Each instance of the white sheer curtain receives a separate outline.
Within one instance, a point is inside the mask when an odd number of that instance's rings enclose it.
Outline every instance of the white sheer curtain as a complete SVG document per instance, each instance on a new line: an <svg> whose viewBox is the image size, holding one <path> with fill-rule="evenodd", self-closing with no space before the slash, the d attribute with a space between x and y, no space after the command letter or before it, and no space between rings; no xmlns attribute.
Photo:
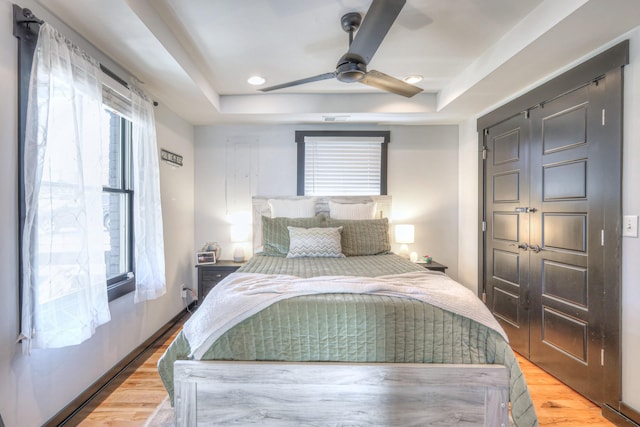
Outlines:
<svg viewBox="0 0 640 427"><path fill-rule="evenodd" d="M153 106L150 100L135 88L131 91L132 109L132 145L134 206L135 260L136 288L134 302L140 302L157 298L165 294L166 290L163 230L160 187L158 153Z"/></svg>
<svg viewBox="0 0 640 427"><path fill-rule="evenodd" d="M35 348L54 348L78 344L92 336L98 326L110 320L106 282L102 227L102 196L100 147L102 103L99 65L48 25L41 26L31 74L24 152L25 209L25 221L23 233L22 338L26 342L25 351Z"/></svg>

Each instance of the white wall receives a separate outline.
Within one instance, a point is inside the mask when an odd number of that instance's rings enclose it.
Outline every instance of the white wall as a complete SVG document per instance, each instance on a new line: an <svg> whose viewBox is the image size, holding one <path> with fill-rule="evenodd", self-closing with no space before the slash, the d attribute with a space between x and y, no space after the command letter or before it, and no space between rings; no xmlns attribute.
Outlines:
<svg viewBox="0 0 640 427"><path fill-rule="evenodd" d="M225 164L227 145L236 141L250 141L253 147L250 161L254 166L252 172L253 180L251 184L253 195L296 195L296 147L294 136L296 130L334 130L338 129L363 130L391 130L388 164L388 192L393 198L393 218L396 223L402 222L416 224L416 243L409 248L420 255L429 254L439 261L449 266L448 274L457 278L458 246L457 226L458 202L458 137L457 126L394 126L388 127L356 126L326 126L290 125L252 126L229 125L197 127L195 132L196 156L195 250L208 241L218 241L223 248L222 259L232 259L232 245L229 241L229 224L227 220L232 189L225 194L225 183L228 178ZM246 200L246 209L251 209L250 200Z"/></svg>
<svg viewBox="0 0 640 427"><path fill-rule="evenodd" d="M640 265L637 261L640 257L640 239L624 237L622 248L622 396L624 402L640 412L640 366L637 362L640 358ZM603 46L600 50L604 50L624 39L630 39L630 64L624 68L624 115L623 144L623 215L640 215L640 192L637 187L640 180L640 170L637 163L640 159L640 77L640 26L631 32ZM467 238L462 236L473 236L477 231L478 205L468 201L466 194L470 197L474 188L476 195L478 186L477 169L478 155L477 134L475 130L477 117L461 124L460 136L460 221L460 232L459 280L470 288L477 287L477 262L478 250L477 245L466 245ZM512 100L517 94L504 94Z"/></svg>
<svg viewBox="0 0 640 427"><path fill-rule="evenodd" d="M640 355L640 264L640 239L623 237L622 256L622 365L623 400L636 410L640 411ZM623 215L640 215L640 192L637 187L640 180L640 169L637 164L640 159L640 124L638 118L640 114L640 26L628 35L630 39L630 64L624 68L624 98L623 159Z"/></svg>
<svg viewBox="0 0 640 427"><path fill-rule="evenodd" d="M479 171L478 166L478 138L476 128L476 119L472 118L460 124L459 129L460 138L459 145L459 206L458 226L459 238L458 244L459 248L458 259L459 265L458 280L477 294L478 288L478 218L479 213L478 200L479 195L478 178Z"/></svg>
<svg viewBox="0 0 640 427"><path fill-rule="evenodd" d="M183 304L179 291L180 283L193 285L193 221L194 177L193 128L161 105L156 110L157 129L159 145L184 156L185 166L176 170L161 163L161 185L165 240L168 294L161 298L147 303L133 304L132 293L110 303L112 321L98 328L96 335L81 345L55 350L34 350L30 356L23 356L20 345L16 343L19 326L18 285L18 225L17 132L17 40L12 34L12 1L0 0L0 98L0 145L3 154L0 158L0 199L5 205L0 214L0 413L7 427L38 426L50 418L136 347L182 310ZM22 4L33 8L38 15L37 5Z"/></svg>

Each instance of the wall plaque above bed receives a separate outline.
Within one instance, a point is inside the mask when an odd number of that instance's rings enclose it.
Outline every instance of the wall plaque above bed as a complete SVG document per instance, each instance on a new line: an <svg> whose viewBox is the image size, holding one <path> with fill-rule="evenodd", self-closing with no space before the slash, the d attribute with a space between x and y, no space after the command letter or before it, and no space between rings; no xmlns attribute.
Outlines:
<svg viewBox="0 0 640 427"><path fill-rule="evenodd" d="M356 214L368 211L369 204L375 204L375 208L371 219L378 218L391 218L392 196L388 195L373 195L371 196L276 196L272 197L266 196L254 196L252 200L253 212L253 246L254 252L260 252L262 248L262 216L272 217L272 205L277 206L277 212L284 214L291 212L294 217L296 212L305 212L305 207L310 203L315 205L315 215L323 214L327 217L331 217L330 204L339 203L341 215ZM295 202L300 202L302 206L294 208Z"/></svg>

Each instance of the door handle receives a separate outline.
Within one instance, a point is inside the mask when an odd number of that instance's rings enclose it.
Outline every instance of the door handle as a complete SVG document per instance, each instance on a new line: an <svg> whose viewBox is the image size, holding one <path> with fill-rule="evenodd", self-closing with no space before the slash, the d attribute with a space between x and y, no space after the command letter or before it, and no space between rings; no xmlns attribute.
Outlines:
<svg viewBox="0 0 640 427"><path fill-rule="evenodd" d="M534 253L538 253L542 251L544 249L538 245L530 245L529 247Z"/></svg>
<svg viewBox="0 0 640 427"><path fill-rule="evenodd" d="M537 209L528 207L517 207L513 210L516 212L521 213L534 213L538 210Z"/></svg>
<svg viewBox="0 0 640 427"><path fill-rule="evenodd" d="M528 251L529 245L526 243L521 243L517 244L513 243L509 245L511 246L515 246L518 247L518 248L526 251L527 249Z"/></svg>

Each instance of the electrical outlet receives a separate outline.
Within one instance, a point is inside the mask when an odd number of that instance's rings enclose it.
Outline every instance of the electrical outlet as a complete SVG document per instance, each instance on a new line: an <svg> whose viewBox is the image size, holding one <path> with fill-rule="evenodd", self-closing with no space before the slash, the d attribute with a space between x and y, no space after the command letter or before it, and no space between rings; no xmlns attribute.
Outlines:
<svg viewBox="0 0 640 427"><path fill-rule="evenodd" d="M625 215L623 218L623 226L622 235L626 237L633 237L638 238L638 215Z"/></svg>
<svg viewBox="0 0 640 427"><path fill-rule="evenodd" d="M183 299L186 299L188 295L188 289L186 288L182 288L181 295Z"/></svg>

